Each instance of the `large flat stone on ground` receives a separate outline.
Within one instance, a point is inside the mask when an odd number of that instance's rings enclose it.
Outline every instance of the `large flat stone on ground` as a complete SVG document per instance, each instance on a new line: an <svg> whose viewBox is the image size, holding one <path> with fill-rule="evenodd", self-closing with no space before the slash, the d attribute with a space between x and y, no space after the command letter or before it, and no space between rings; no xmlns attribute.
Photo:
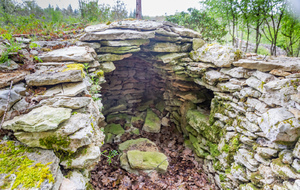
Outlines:
<svg viewBox="0 0 300 190"><path fill-rule="evenodd" d="M137 150L130 150L132 151L128 151L127 154L128 161L132 169L145 170L157 170L160 172L165 172L167 171L168 163L167 157L162 153L156 152L144 152Z"/></svg>
<svg viewBox="0 0 300 190"><path fill-rule="evenodd" d="M73 46L69 47L52 51L42 55L39 57L45 62L60 62L71 61L84 63L88 62L92 62L96 56L95 50L91 48L86 46L84 47Z"/></svg>

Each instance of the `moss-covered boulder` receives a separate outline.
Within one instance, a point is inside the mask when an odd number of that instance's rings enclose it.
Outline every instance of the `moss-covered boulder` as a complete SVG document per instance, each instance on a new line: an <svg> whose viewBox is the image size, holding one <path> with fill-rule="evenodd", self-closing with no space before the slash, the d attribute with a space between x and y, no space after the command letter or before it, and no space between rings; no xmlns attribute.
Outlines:
<svg viewBox="0 0 300 190"><path fill-rule="evenodd" d="M110 133L116 135L121 135L125 133L125 131L120 124L111 124L107 125L104 129L105 133Z"/></svg>
<svg viewBox="0 0 300 190"><path fill-rule="evenodd" d="M169 163L167 158L164 154L159 152L157 147L156 144L149 140L145 138L139 138L141 139L129 140L124 142L120 144L119 145L119 150L123 153L120 157L120 164L122 168L131 173L138 175L141 170L145 172L150 172L154 170L158 170L157 171L162 173L166 172Z"/></svg>
<svg viewBox="0 0 300 190"><path fill-rule="evenodd" d="M158 150L155 143L154 143L148 139L144 138L138 138L140 139L130 140L126 141L120 144L119 145L119 150L123 152L132 149L137 149L146 151L149 150L154 151L158 151ZM144 147L147 149L142 149Z"/></svg>
<svg viewBox="0 0 300 190"><path fill-rule="evenodd" d="M128 151L127 154L128 161L132 169L145 170L153 170L155 169L159 171L159 172L163 172L163 173L167 171L168 163L167 157L162 153L156 152L144 152L137 150L130 150L132 151Z"/></svg>
<svg viewBox="0 0 300 190"><path fill-rule="evenodd" d="M161 128L161 121L159 117L150 109L148 109L147 112L147 114L143 128L144 131L154 133L159 133Z"/></svg>

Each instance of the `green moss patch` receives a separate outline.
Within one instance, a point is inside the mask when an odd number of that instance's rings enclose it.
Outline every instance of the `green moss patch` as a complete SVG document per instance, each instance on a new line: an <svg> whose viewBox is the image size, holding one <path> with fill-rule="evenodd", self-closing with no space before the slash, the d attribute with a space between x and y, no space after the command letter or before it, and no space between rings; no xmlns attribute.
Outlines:
<svg viewBox="0 0 300 190"><path fill-rule="evenodd" d="M147 132L159 133L160 132L161 124L160 118L150 109L148 109L147 112L147 114L143 128L143 130L145 130Z"/></svg>
<svg viewBox="0 0 300 190"><path fill-rule="evenodd" d="M64 137L60 136L52 135L53 136L49 136L41 139L39 139L40 146L41 145L47 148L48 149L58 150L62 148L68 148L69 144L70 146L70 141L68 137Z"/></svg>
<svg viewBox="0 0 300 190"><path fill-rule="evenodd" d="M107 125L104 129L105 134L110 133L116 135L121 135L125 133L125 131L120 124L111 124Z"/></svg>
<svg viewBox="0 0 300 190"><path fill-rule="evenodd" d="M210 121L212 116L216 112L212 111L209 117L207 114L201 112L197 110L189 110L187 113L187 120L188 122L195 131L205 138L210 140L210 141L214 143L218 143L220 139L223 135L223 129L218 126L213 124L213 123L215 123Z"/></svg>
<svg viewBox="0 0 300 190"><path fill-rule="evenodd" d="M9 174L5 178L6 182L0 189L9 187L10 183L9 182L11 174L15 174L16 178L12 185L11 189L15 189L20 185L24 188L28 188L41 187L41 185L46 179L50 183L54 183L54 179L48 166L52 163L45 164L37 163L35 165L34 161L29 159L26 155L26 153L32 152L32 149L22 146L23 145L16 146L14 141L5 141L0 143L0 148L1 152L0 153L0 174Z"/></svg>
<svg viewBox="0 0 300 190"><path fill-rule="evenodd" d="M154 146L156 147L155 143L154 143L148 139L144 138L138 138L140 139L133 140L129 140L124 142L120 144L119 145L119 150L122 151L128 150L131 146L136 146L136 147L141 144L149 144L150 146Z"/></svg>
<svg viewBox="0 0 300 190"><path fill-rule="evenodd" d="M156 169L159 172L166 172L167 170L168 165L169 165L167 157L162 153L156 152L144 152L137 150L132 150L127 152L127 156L129 164L130 164L131 168L135 169L144 170L152 170Z"/></svg>

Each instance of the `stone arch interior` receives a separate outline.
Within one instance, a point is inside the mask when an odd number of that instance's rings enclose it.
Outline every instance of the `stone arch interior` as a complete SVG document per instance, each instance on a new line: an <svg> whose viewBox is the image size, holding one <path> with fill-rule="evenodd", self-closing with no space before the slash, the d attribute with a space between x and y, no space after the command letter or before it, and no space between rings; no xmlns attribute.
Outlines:
<svg viewBox="0 0 300 190"><path fill-rule="evenodd" d="M213 99L214 95L212 91L204 87L197 84L184 73L180 71L180 66L176 65L165 64L156 58L157 55L147 52L138 52L128 58L114 62L116 69L109 73L105 73L105 77L106 83L101 85L101 90L103 97L102 101L104 106L103 114L104 114L108 123L113 123L120 118L127 117L125 122L134 125L136 119L140 121L139 124L143 125L146 121L147 110L150 108L159 118L158 125L166 125L171 122L175 124L178 131L188 137L188 133L186 130L187 123L186 118L187 111L191 109L196 109L200 112L208 117L210 113L211 100ZM114 142L111 139L106 142ZM158 133L159 130L152 130Z"/></svg>

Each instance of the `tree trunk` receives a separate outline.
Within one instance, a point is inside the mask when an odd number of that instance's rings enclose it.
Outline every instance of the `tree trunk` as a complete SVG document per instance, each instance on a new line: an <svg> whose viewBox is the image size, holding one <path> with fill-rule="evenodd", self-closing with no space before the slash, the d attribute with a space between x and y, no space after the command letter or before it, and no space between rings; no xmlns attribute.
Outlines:
<svg viewBox="0 0 300 190"><path fill-rule="evenodd" d="M136 19L137 19L141 20L142 18L142 13L141 0L136 0Z"/></svg>
<svg viewBox="0 0 300 190"><path fill-rule="evenodd" d="M241 36L239 45L238 49L241 50L242 50L243 38L243 30L241 30Z"/></svg>
<svg viewBox="0 0 300 190"><path fill-rule="evenodd" d="M256 44L255 53L257 53L260 40L259 26L257 25L260 23L257 23L256 32Z"/></svg>
<svg viewBox="0 0 300 190"><path fill-rule="evenodd" d="M249 51L248 50L249 39L250 33L250 28L248 23L247 28L247 37L246 48L245 52Z"/></svg>

